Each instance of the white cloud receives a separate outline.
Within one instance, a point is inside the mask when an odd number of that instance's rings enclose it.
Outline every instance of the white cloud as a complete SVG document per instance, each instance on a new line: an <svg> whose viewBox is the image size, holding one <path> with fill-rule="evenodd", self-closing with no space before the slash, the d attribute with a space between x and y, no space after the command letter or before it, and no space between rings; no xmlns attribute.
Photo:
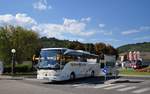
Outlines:
<svg viewBox="0 0 150 94"><path fill-rule="evenodd" d="M100 28L104 28L105 26L105 24L100 24L98 25Z"/></svg>
<svg viewBox="0 0 150 94"><path fill-rule="evenodd" d="M109 36L107 35L112 35L114 33L111 31L109 31L103 28L107 25L103 24L98 24L99 28L99 32L104 35Z"/></svg>
<svg viewBox="0 0 150 94"><path fill-rule="evenodd" d="M86 25L86 23L80 22L74 19L70 19L64 18L63 28L67 31L69 31L71 33L77 33L84 30Z"/></svg>
<svg viewBox="0 0 150 94"><path fill-rule="evenodd" d="M31 27L32 25L36 25L37 23L34 19L28 16L27 15L27 14L22 13L24 14L18 13L15 15L8 14L2 15L0 15L0 25L9 25L7 24L13 25L17 25L25 27Z"/></svg>
<svg viewBox="0 0 150 94"><path fill-rule="evenodd" d="M41 36L54 37L61 39L64 39L63 32L64 34L63 29L64 28L60 25L54 24L38 24L40 25L36 25L32 27L32 30L37 31Z"/></svg>
<svg viewBox="0 0 150 94"><path fill-rule="evenodd" d="M111 38L108 39L106 39L106 41L111 42L117 42L122 41L117 39Z"/></svg>
<svg viewBox="0 0 150 94"><path fill-rule="evenodd" d="M21 26L26 28L31 29L39 33L40 36L55 37L61 39L68 39L68 37L67 36L71 37L69 38L71 41L71 39L75 40L84 41L84 37L85 38L89 37L95 34L97 32L90 30L89 30L86 28L89 20L90 18L91 17L85 18L81 18L80 20L64 18L62 23L60 24L48 23L44 23L40 24L35 20L31 17L26 14L22 13L18 13L15 15L8 14L2 15L0 15L0 26L8 25Z"/></svg>
<svg viewBox="0 0 150 94"><path fill-rule="evenodd" d="M140 30L146 30L144 31L150 30L150 26L142 26L141 25Z"/></svg>
<svg viewBox="0 0 150 94"><path fill-rule="evenodd" d="M87 24L86 22L82 22L82 19L86 19L88 18L83 18L79 21L74 19L70 19L64 18L64 23L62 25L64 29L64 31L66 31L72 34L74 34L80 36L89 36L94 34L94 32L88 31L87 33L85 29Z"/></svg>
<svg viewBox="0 0 150 94"><path fill-rule="evenodd" d="M150 36L142 36L144 37L139 37L133 39L135 40L139 40L137 41L141 40L145 40L150 39Z"/></svg>
<svg viewBox="0 0 150 94"><path fill-rule="evenodd" d="M55 37L63 39L67 37L64 36L64 34L70 34L74 36L83 36L85 37L93 35L95 33L92 31L88 31L85 29L87 24L87 23L80 21L82 20L69 19L65 18L62 20L64 20L62 24L52 24L48 23L46 24L42 24L36 25L31 28L36 31L37 31L43 36L47 35L49 37Z"/></svg>
<svg viewBox="0 0 150 94"><path fill-rule="evenodd" d="M39 1L34 3L33 6L33 8L41 11L43 10L52 9L52 6L51 6L47 4L47 0L39 0Z"/></svg>
<svg viewBox="0 0 150 94"><path fill-rule="evenodd" d="M114 33L112 31L102 30L98 31L104 35L112 35Z"/></svg>
<svg viewBox="0 0 150 94"><path fill-rule="evenodd" d="M133 29L121 32L122 35L126 35L133 34L141 32L150 30L150 26L142 26L136 29Z"/></svg>
<svg viewBox="0 0 150 94"><path fill-rule="evenodd" d="M85 18L82 18L81 21L86 22L92 21L91 20L91 18L89 17Z"/></svg>
<svg viewBox="0 0 150 94"><path fill-rule="evenodd" d="M122 33L123 35L127 35L140 32L139 30L133 29L131 30L123 31Z"/></svg>

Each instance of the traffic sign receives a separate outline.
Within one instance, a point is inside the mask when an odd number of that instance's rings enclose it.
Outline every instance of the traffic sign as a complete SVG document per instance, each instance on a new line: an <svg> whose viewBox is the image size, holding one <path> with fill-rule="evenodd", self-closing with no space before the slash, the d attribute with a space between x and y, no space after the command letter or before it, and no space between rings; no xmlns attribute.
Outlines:
<svg viewBox="0 0 150 94"><path fill-rule="evenodd" d="M105 67L101 70L106 74L108 71L108 67Z"/></svg>

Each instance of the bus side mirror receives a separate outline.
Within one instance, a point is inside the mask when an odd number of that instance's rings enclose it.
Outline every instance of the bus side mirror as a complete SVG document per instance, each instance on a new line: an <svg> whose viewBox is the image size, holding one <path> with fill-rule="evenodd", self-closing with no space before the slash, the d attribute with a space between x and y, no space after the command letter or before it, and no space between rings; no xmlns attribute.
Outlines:
<svg viewBox="0 0 150 94"><path fill-rule="evenodd" d="M62 61L63 59L63 58L62 54L57 54L56 57L57 62L58 61Z"/></svg>
<svg viewBox="0 0 150 94"><path fill-rule="evenodd" d="M58 53L56 56L56 60L59 61L60 59L60 55Z"/></svg>
<svg viewBox="0 0 150 94"><path fill-rule="evenodd" d="M34 62L39 60L38 56L37 58L36 55L33 55L32 60Z"/></svg>

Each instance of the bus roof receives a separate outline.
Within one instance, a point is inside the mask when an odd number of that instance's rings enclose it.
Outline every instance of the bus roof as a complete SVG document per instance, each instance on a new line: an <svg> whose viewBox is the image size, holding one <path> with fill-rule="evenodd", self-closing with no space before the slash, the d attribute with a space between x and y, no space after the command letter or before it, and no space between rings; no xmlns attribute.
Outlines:
<svg viewBox="0 0 150 94"><path fill-rule="evenodd" d="M64 55L70 54L71 55L85 55L96 56L97 57L99 55L92 54L89 52L81 50L74 50L66 48L43 48L40 50L66 50L64 53Z"/></svg>
<svg viewBox="0 0 150 94"><path fill-rule="evenodd" d="M64 55L70 54L71 55L85 55L96 56L97 57L99 55L92 54L89 52L81 50L75 50L67 49L69 50L65 51Z"/></svg>
<svg viewBox="0 0 150 94"><path fill-rule="evenodd" d="M40 50L67 50L67 48L43 48Z"/></svg>

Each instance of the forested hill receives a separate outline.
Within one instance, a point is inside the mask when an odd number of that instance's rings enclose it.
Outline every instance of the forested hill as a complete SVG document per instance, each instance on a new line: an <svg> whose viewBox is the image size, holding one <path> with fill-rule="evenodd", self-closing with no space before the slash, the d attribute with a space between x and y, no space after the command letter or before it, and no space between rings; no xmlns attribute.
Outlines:
<svg viewBox="0 0 150 94"><path fill-rule="evenodd" d="M61 40L55 38L51 38L43 37L39 39L40 41L40 43L41 47L39 48L68 48L78 50L82 50L90 52L95 54L99 54L103 53L106 54L115 55L117 54L117 50L113 47L111 45L107 45L104 43L95 43L97 44L89 43L82 43L78 41Z"/></svg>
<svg viewBox="0 0 150 94"><path fill-rule="evenodd" d="M150 52L150 42L143 42L143 43L129 44L118 47L117 49L119 52L120 53L130 51L135 51L146 52Z"/></svg>
<svg viewBox="0 0 150 94"><path fill-rule="evenodd" d="M72 42L73 41L65 40L60 40L55 38L51 38L43 37L41 39L40 37L40 42L42 46L42 48L55 48L53 47L58 48L64 48L62 47L67 48Z"/></svg>

